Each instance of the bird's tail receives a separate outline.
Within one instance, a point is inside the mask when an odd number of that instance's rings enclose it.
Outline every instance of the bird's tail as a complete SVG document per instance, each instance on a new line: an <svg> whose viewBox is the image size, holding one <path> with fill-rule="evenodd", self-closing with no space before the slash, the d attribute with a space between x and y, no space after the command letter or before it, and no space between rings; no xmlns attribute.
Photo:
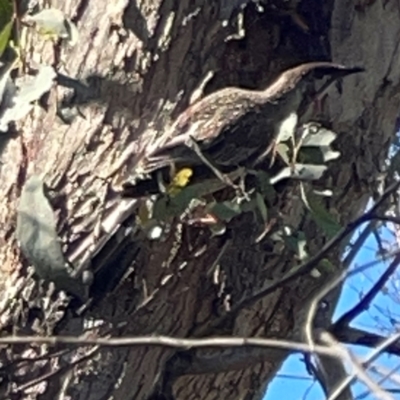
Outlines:
<svg viewBox="0 0 400 400"><path fill-rule="evenodd" d="M122 185L122 189L120 193L122 198L130 198L132 199L144 197L160 193L160 185L155 177L151 177L151 178L136 182L136 183L127 182Z"/></svg>

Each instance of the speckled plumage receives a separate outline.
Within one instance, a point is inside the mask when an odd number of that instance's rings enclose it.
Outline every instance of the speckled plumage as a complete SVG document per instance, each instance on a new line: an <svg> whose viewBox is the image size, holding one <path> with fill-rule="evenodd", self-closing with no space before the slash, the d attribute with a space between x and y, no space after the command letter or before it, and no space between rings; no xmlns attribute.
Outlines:
<svg viewBox="0 0 400 400"><path fill-rule="evenodd" d="M303 99L309 83L316 79L328 76L333 80L363 70L359 68L351 68L328 62L314 62L300 65L284 72L270 85L264 90L248 90L232 87L225 88L209 95L187 108L177 119L153 149L141 161L137 167L141 174L150 175L150 179L125 184L122 195L126 197L139 197L157 192L157 187L153 172L169 168L172 164L178 169L185 167L195 168L204 164L191 147L193 140L197 143L203 155L212 162L214 166L223 172L228 172L240 166L249 166L260 154L264 153L279 132L280 124L292 113L297 111Z"/></svg>

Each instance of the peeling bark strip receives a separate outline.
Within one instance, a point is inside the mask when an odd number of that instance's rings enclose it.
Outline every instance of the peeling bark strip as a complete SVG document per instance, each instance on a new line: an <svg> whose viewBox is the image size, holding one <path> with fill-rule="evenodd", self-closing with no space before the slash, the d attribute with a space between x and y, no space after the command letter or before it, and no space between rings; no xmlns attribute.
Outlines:
<svg viewBox="0 0 400 400"><path fill-rule="evenodd" d="M157 0L128 1L88 0L52 0L51 7L59 9L78 26L79 44L68 49L30 33L24 48L28 65L37 69L36 63L54 66L59 84L65 76L80 84L79 88L55 86L46 98L18 125L19 137L10 139L2 151L0 211L0 255L4 303L8 305L1 317L2 332L11 333L116 336L163 334L187 339L202 331L218 335L259 336L278 339L300 339L310 295L333 278L327 270L318 279L305 275L277 289L220 326L212 326L229 308L260 290L298 265L299 255L293 245L306 240L308 256L316 254L328 240L303 206L297 184L283 185L269 199L267 214L271 231L259 242L254 242L260 235L251 212L231 219L227 236L212 237L209 231L178 225L165 234L162 242L145 240L136 230L132 210L136 203L130 200L114 215L114 198L103 178L113 176L113 184L124 182L138 159L129 156L124 164L120 160L158 138L188 106L193 91L210 71L215 74L204 89L206 95L228 86L256 89L266 87L272 79L288 67L315 60L330 60L347 65L366 65L368 79L356 75L347 79L341 93L331 86L320 110L338 136L336 144L343 157L329 168L328 177L311 188L332 190L333 197L323 201L331 215L338 215L342 224L354 217L366 203L372 183L379 172L379 165L371 160L382 159L394 134L393 123L398 113L400 73L394 62L400 58L398 12L394 1L363 18L354 9L354 2L306 0L300 2L264 1L264 13L255 7L253 1ZM246 357L243 369L190 376L186 372L207 371L210 359L218 359L219 352L183 351L146 347L98 350L95 357L84 347L71 353L60 344L54 347L22 346L1 349L0 358L4 372L0 396L24 398L94 400L110 398L144 400L165 388L176 400L197 398L262 399L266 382L271 379L286 355L272 350L261 357L239 354L223 354L226 365L237 365ZM18 202L15 186L34 174L42 176L46 185L57 190L52 206L57 218L57 231L67 248L67 258L95 269L96 302L79 318L69 312L64 303L56 302L30 279L18 284L18 294L6 287L14 284L20 261L14 238L15 219ZM56 116L60 105L75 111L76 117L67 125ZM271 233L290 226L292 247ZM104 291L127 270L128 275L114 292L104 298ZM333 304L322 320L329 326ZM104 240L103 249L91 258L99 241ZM339 254L333 255L330 263L338 265Z"/></svg>

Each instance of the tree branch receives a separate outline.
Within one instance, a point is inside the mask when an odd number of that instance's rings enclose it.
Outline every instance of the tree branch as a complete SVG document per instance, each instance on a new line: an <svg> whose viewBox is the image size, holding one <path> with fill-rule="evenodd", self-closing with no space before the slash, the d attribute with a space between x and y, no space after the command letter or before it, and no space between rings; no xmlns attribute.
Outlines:
<svg viewBox="0 0 400 400"><path fill-rule="evenodd" d="M228 319L234 318L242 309L252 306L254 303L268 295L284 285L312 271L318 264L334 247L338 245L349 235L362 224L371 220L380 219L375 213L383 204L400 186L400 182L396 182L387 189L371 208L371 209L360 217L349 223L343 228L331 239L325 244L319 252L297 268L292 269L281 278L278 279L265 288L246 298L232 307L231 311L217 319L210 325L204 325L200 327L194 332L196 336L203 336L208 334L216 327L222 324Z"/></svg>
<svg viewBox="0 0 400 400"><path fill-rule="evenodd" d="M347 325L360 314L368 308L375 297L383 288L386 283L391 276L397 268L400 262L400 254L397 254L385 272L381 276L378 280L362 299L362 300L351 309L340 317L333 326L333 331L336 329Z"/></svg>

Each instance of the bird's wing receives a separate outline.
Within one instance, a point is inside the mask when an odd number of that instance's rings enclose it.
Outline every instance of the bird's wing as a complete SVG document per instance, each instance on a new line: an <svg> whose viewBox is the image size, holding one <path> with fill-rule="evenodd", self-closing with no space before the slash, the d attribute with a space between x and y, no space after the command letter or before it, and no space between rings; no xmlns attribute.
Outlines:
<svg viewBox="0 0 400 400"><path fill-rule="evenodd" d="M232 125L236 125L243 115L248 113L247 104L238 103L237 97L229 96L232 91L232 88L227 88L210 95L200 101L187 109L177 119L172 126L166 138L159 147L155 149L150 156L156 157L167 153L179 148L190 147L193 140L197 142L203 150L207 150L209 147L219 143L224 140ZM227 121L232 121L230 126L227 126ZM240 90L235 89L235 93L240 93Z"/></svg>

